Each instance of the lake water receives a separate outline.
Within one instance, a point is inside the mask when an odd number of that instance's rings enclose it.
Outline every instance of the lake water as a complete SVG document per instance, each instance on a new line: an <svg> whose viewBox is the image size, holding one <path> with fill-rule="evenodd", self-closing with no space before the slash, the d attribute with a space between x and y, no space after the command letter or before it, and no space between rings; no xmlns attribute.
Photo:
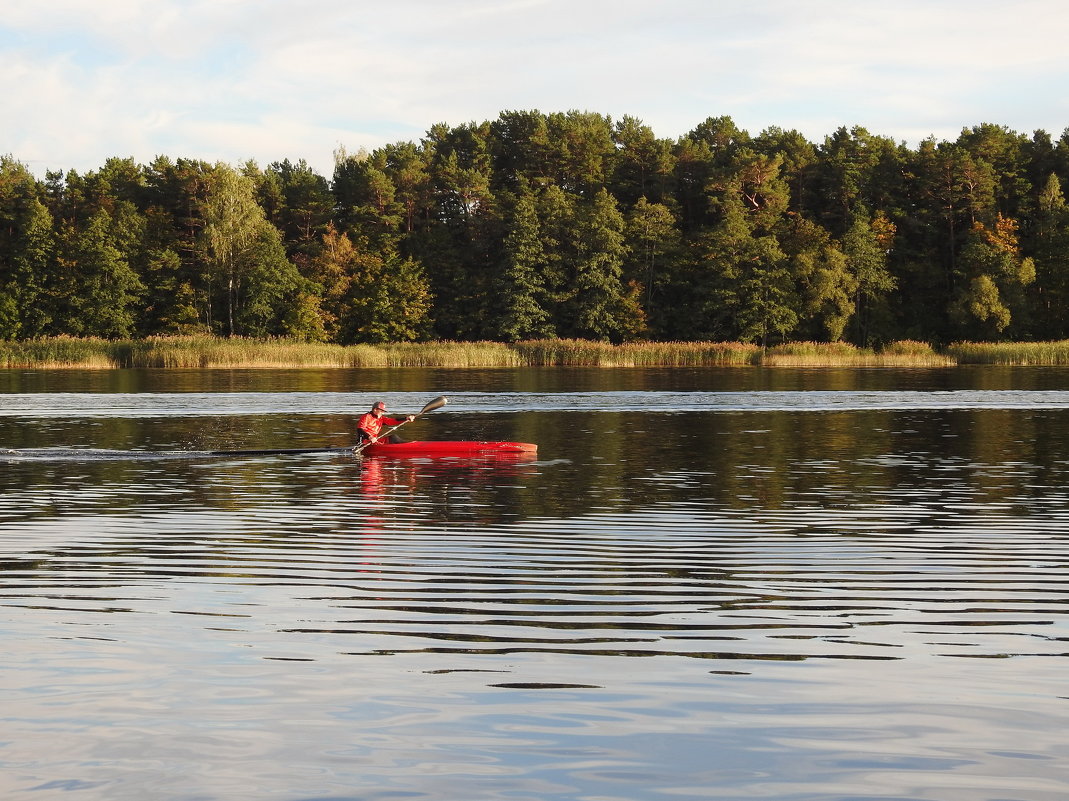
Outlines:
<svg viewBox="0 0 1069 801"><path fill-rule="evenodd" d="M1065 801L1069 785L1069 372L1055 369L805 370L0 371L0 798L128 801L412 799L474 801L717 799L1004 801ZM526 461L356 459L342 454L208 458L195 451L346 445L359 414L381 397L396 413L413 412L441 393L450 404L401 430L407 438L521 440L539 444L538 458Z"/></svg>

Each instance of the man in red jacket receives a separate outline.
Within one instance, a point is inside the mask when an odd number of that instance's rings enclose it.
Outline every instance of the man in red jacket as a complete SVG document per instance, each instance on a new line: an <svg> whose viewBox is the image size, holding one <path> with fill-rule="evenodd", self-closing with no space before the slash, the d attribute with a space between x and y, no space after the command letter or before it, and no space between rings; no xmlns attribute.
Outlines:
<svg viewBox="0 0 1069 801"><path fill-rule="evenodd" d="M380 433L383 426L397 426L404 422L409 422L415 419L415 415L408 415L402 420L386 417L387 406L380 401L374 404L369 413L364 414L359 420L357 433L360 444L367 441L374 443L380 441ZM397 443L403 441L396 435L388 435L384 441L391 443Z"/></svg>

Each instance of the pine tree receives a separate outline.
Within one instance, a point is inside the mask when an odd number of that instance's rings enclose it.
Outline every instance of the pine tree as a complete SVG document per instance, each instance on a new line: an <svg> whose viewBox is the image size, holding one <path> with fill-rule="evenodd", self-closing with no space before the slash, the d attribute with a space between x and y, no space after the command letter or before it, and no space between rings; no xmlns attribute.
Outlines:
<svg viewBox="0 0 1069 801"><path fill-rule="evenodd" d="M1042 338L1061 338L1069 336L1069 316L1065 313L1069 304L1069 211L1058 176L1052 172L1045 181L1036 201L1036 224L1033 231L1033 236L1037 279L1033 302L1035 313L1036 335Z"/></svg>
<svg viewBox="0 0 1069 801"><path fill-rule="evenodd" d="M78 335L111 338L129 337L133 332L136 324L135 308L145 287L115 244L110 231L112 220L105 211L99 210L90 217L81 230L69 225L65 226L59 259L60 277L60 294L64 301L54 323L58 331Z"/></svg>
<svg viewBox="0 0 1069 801"><path fill-rule="evenodd" d="M681 246L681 236L676 224L676 218L669 207L660 203L650 203L642 196L628 214L625 232L628 254L625 266L625 278L639 286L642 306L653 328L660 328L658 304L662 288L670 281L670 274L674 260L678 259Z"/></svg>
<svg viewBox="0 0 1069 801"><path fill-rule="evenodd" d="M622 272L626 249L623 233L624 219L615 202L605 189L600 189L590 205L579 207L574 230L574 259L572 263L571 282L573 293L567 305L567 326L562 333L567 336L599 340L619 341L632 332L644 329L644 315L625 291L622 281Z"/></svg>
<svg viewBox="0 0 1069 801"><path fill-rule="evenodd" d="M524 185L511 216L511 223L503 244L503 263L495 294L500 305L498 335L506 341L548 338L555 336L551 315L547 308L549 300L545 284L546 258L539 230L539 223L535 200Z"/></svg>
<svg viewBox="0 0 1069 801"><path fill-rule="evenodd" d="M696 300L692 325L686 337L768 343L770 339L783 337L798 324L798 300L787 264L787 259L775 236L753 230L740 191L728 188L719 203L721 219L718 225L695 243L695 272L689 283L689 290Z"/></svg>
<svg viewBox="0 0 1069 801"><path fill-rule="evenodd" d="M52 322L53 296L55 236L53 230L53 219L46 207L34 197L28 204L16 228L17 234L12 244L10 266L4 287L0 291L0 338L30 338L40 336L48 331Z"/></svg>
<svg viewBox="0 0 1069 801"><path fill-rule="evenodd" d="M888 267L888 254L894 238L895 228L881 213L872 222L863 206L858 206L851 216L851 223L843 238L843 251L847 260L847 266L856 279L855 299L854 332L855 343L862 346L869 345L874 310L896 286L896 282Z"/></svg>

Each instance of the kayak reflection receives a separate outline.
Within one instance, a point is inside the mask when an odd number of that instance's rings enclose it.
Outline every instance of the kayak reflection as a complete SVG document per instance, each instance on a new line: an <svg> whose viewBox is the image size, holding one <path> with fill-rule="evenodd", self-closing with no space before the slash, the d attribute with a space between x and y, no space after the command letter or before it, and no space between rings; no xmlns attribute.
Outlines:
<svg viewBox="0 0 1069 801"><path fill-rule="evenodd" d="M520 517L529 500L529 480L538 476L540 467L531 454L509 454L486 458L449 458L429 459L366 457L361 460L358 479L359 507L363 512L360 532L381 534L389 530L404 531L430 523L473 522L497 522Z"/></svg>

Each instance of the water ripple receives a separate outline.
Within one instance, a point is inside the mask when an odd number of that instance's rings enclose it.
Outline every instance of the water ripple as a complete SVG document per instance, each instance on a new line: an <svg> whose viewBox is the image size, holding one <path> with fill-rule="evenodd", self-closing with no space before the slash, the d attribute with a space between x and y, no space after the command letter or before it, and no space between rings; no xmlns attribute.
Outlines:
<svg viewBox="0 0 1069 801"><path fill-rule="evenodd" d="M0 465L0 726L0 795L76 793L87 801L362 798L579 799L747 798L944 801L1046 801L1065 797L1065 661L1069 651L1069 442L1061 393L977 393L913 397L892 393L766 398L760 393L550 393L529 397L470 393L452 405L481 413L443 418L462 434L493 425L540 443L543 459L523 465L312 457L203 460L129 456L164 442L248 440L303 442L344 435L346 420L319 421L320 410L343 409L346 398L270 392L230 409L231 398L44 397L45 423L17 397L6 409L5 438L30 452ZM34 450L96 450L98 457L37 458ZM857 403L866 412L808 413ZM880 403L908 407L905 414L872 412ZM1041 412L1017 412L1015 403L1043 405ZM398 392L395 405L425 400Z"/></svg>
<svg viewBox="0 0 1069 801"><path fill-rule="evenodd" d="M862 391L852 390L688 392L665 391L533 392L456 392L449 395L450 405L435 414L446 415L456 410L471 413L532 412L666 412L687 413L709 411L902 411L1004 409L1020 410L1069 409L1069 392L1061 390L962 390L934 391ZM424 394L388 392L364 397L344 392L188 392L180 393L0 393L0 418L156 418L285 414L316 415L359 414L375 399L383 398L392 409L418 411L429 398Z"/></svg>
<svg viewBox="0 0 1069 801"><path fill-rule="evenodd" d="M279 618L276 633L319 641L312 651L389 654L406 652L571 653L727 659L913 659L923 656L992 656L1059 655L1058 634L1065 636L1060 607L1069 597L1069 579L1055 569L1065 562L1064 541L1050 531L1037 531L1024 520L991 516L936 524L918 508L796 509L755 516L716 509L690 509L688 525L680 526L675 509L665 506L629 516L597 513L570 520L527 520L486 530L413 521L414 529L400 521L368 531L365 513L348 510L298 534L297 529L323 511L278 518L278 509L232 516L191 512L139 518L127 527L119 518L67 521L57 538L46 536L57 524L43 521L16 563L8 563L0 606L116 615L152 612L185 596L181 584L213 588L197 606L182 600L170 611L212 619L257 619L261 607L279 608L279 592L300 621ZM0 527L0 547L10 555L31 531L23 524ZM151 545L135 537L137 527L155 531ZM375 643L355 652L345 645L352 640ZM55 592L55 575L62 574L62 593ZM940 632L931 642L924 631Z"/></svg>

